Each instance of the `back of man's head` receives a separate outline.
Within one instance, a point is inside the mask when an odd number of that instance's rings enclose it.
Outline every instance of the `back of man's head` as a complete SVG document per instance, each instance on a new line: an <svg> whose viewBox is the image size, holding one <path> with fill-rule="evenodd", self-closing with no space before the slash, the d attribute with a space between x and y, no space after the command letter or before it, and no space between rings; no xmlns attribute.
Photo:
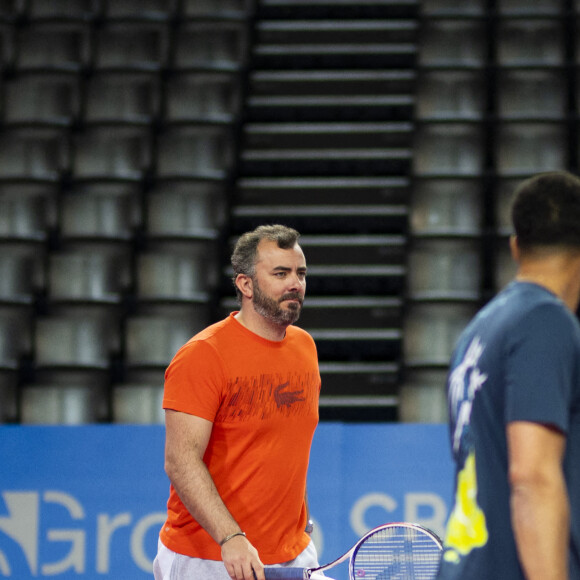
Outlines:
<svg viewBox="0 0 580 580"><path fill-rule="evenodd" d="M525 253L535 249L550 247L580 251L580 179L569 172L555 171L556 172L541 173L522 182L515 191L512 207L512 221L519 248Z"/></svg>

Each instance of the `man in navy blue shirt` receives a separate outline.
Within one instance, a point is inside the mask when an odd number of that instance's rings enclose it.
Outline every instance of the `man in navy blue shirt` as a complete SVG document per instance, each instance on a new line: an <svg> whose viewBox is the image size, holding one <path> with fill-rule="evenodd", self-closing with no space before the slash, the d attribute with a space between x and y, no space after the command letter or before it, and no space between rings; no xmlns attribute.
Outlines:
<svg viewBox="0 0 580 580"><path fill-rule="evenodd" d="M515 234L510 241L512 254L518 265L516 279L483 308L463 332L452 356L448 378L451 448L456 467L455 502L448 522L438 580L491 580L580 580L580 326L575 315L580 299L580 179L566 172L550 172L525 180L516 190L511 213Z"/></svg>

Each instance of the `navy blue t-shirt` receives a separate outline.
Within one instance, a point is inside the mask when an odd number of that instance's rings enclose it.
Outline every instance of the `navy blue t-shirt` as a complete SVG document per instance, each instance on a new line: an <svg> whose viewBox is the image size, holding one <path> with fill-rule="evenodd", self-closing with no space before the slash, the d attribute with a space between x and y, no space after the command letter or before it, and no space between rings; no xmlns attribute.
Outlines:
<svg viewBox="0 0 580 580"><path fill-rule="evenodd" d="M566 435L565 471L571 507L570 579L580 580L580 326L576 318L560 299L541 286L523 282L513 282L482 309L461 335L452 357L447 383L450 418L451 448L456 467L455 502L448 521L443 556L438 579L487 580L523 580L524 576L518 559L510 517L506 425L512 421L527 421L554 425Z"/></svg>

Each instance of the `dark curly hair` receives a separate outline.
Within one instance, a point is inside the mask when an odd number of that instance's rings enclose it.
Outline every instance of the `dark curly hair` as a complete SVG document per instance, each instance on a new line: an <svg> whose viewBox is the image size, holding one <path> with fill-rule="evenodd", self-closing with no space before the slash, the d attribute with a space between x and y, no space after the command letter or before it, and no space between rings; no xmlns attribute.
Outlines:
<svg viewBox="0 0 580 580"><path fill-rule="evenodd" d="M566 171L555 171L536 175L522 182L515 190L512 208L512 221L520 250L528 251L538 247L555 246L571 249L580 249L580 178Z"/></svg>

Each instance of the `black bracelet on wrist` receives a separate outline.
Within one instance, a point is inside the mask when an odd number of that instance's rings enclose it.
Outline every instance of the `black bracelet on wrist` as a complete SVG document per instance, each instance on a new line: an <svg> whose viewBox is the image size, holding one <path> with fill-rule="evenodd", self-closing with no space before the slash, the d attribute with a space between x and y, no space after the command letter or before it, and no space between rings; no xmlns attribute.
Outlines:
<svg viewBox="0 0 580 580"><path fill-rule="evenodd" d="M219 542L219 545L222 546L227 542L233 538L237 536L242 536L246 537L246 533L242 531L238 531L228 535Z"/></svg>

